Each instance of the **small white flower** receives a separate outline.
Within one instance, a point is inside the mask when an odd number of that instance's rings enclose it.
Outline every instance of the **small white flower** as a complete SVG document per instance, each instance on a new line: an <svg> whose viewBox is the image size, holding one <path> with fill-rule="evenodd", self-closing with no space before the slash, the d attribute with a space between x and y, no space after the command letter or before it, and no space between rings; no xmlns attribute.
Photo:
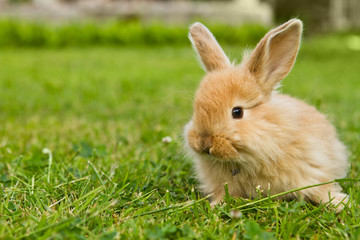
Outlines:
<svg viewBox="0 0 360 240"><path fill-rule="evenodd" d="M47 148L43 148L42 152L43 154L47 154L48 156L48 160L49 164L48 167L48 174L47 179L48 183L50 182L51 170L52 163L53 159L51 150Z"/></svg>
<svg viewBox="0 0 360 240"><path fill-rule="evenodd" d="M162 142L164 143L168 143L172 142L172 138L169 136L165 136L167 137L162 138Z"/></svg>
<svg viewBox="0 0 360 240"><path fill-rule="evenodd" d="M44 148L42 151L43 154L49 154L50 155L51 154L51 150L47 148Z"/></svg>
<svg viewBox="0 0 360 240"><path fill-rule="evenodd" d="M264 191L261 189L261 185L257 185L259 186L256 186L256 192L261 193Z"/></svg>
<svg viewBox="0 0 360 240"><path fill-rule="evenodd" d="M242 212L237 210L231 210L230 213L230 217L234 219L238 219L242 217Z"/></svg>

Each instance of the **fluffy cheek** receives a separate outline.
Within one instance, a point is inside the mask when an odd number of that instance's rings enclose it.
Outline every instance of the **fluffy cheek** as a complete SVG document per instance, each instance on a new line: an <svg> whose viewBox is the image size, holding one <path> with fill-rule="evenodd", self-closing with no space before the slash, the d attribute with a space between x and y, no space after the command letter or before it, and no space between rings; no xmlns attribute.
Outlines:
<svg viewBox="0 0 360 240"><path fill-rule="evenodd" d="M202 152L202 148L200 144L201 143L201 139L200 138L195 132L190 130L187 135L186 138L187 144L191 149L192 150L198 153L200 153Z"/></svg>
<svg viewBox="0 0 360 240"><path fill-rule="evenodd" d="M191 121L185 125L184 132L184 137L186 144L186 145L188 152L194 152L192 151L198 152L202 151L201 150L199 143L200 141L200 137L196 133L193 128L193 122Z"/></svg>

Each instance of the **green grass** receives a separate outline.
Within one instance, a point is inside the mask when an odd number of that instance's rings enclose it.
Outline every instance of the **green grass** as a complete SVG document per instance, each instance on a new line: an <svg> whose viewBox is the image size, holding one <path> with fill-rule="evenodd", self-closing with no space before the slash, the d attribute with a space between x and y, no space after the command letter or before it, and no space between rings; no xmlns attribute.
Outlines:
<svg viewBox="0 0 360 240"><path fill-rule="evenodd" d="M211 209L208 202L199 192L193 174L191 161L183 154L182 128L191 116L193 94L203 73L190 46L184 47L111 47L48 49L1 49L0 57L0 239L85 239L164 239L169 238L198 239L297 239L359 239L360 233L359 216L359 182L342 182L345 191L351 195L352 207L338 214L327 207L319 207L300 201L286 202L269 199L256 202L233 198L226 196L224 204ZM325 113L338 129L339 135L349 148L351 165L348 178L359 179L360 158L360 87L359 52L349 50L344 43L345 36L330 36L305 42L293 71L283 83L282 91L309 102ZM225 50L230 56L239 58L242 49L228 45ZM239 218L233 217L234 210L240 208L242 214ZM167 144L162 142L164 136L169 136L174 140ZM49 154L43 151L47 147L51 152L51 160Z"/></svg>

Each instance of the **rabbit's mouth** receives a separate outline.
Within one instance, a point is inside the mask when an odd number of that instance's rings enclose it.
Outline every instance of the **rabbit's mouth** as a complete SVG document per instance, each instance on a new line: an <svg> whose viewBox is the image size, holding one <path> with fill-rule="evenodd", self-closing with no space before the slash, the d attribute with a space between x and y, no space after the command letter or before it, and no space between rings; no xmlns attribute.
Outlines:
<svg viewBox="0 0 360 240"><path fill-rule="evenodd" d="M192 121L185 128L186 139L189 147L196 153L203 157L215 160L227 161L231 161L237 159L242 149L234 144L232 139L226 136L218 134L210 134L202 132L202 133L192 128Z"/></svg>
<svg viewBox="0 0 360 240"><path fill-rule="evenodd" d="M216 135L212 137L212 144L210 148L209 149L209 154L219 159L225 160L229 160L237 158L239 154L236 148L232 145L231 140L225 137Z"/></svg>
<svg viewBox="0 0 360 240"><path fill-rule="evenodd" d="M214 136L213 138L211 147L201 149L199 153L203 155L207 155L212 159L216 159L221 161L234 162L238 162L238 163L243 161L243 157L246 156L251 155L251 151L245 147L245 146L238 143L232 141L231 139L219 136Z"/></svg>
<svg viewBox="0 0 360 240"><path fill-rule="evenodd" d="M236 159L239 155L239 151L235 148L231 142L231 140L225 137L216 135L215 136L211 136L205 137L200 138L196 144L192 145L190 145L194 151L204 156L208 156L213 159L215 158L216 159L224 161L230 161Z"/></svg>

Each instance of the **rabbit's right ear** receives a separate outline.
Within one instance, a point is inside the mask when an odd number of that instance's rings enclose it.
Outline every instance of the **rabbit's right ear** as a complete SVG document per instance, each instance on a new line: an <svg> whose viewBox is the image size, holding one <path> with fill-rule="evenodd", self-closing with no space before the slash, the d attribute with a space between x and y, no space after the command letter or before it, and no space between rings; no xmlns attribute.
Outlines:
<svg viewBox="0 0 360 240"><path fill-rule="evenodd" d="M292 19L267 33L264 37L258 44L248 60L245 63L245 65L253 76L255 77L267 95L270 94L279 82L289 73L293 66L299 49L302 27L302 22L297 19Z"/></svg>
<svg viewBox="0 0 360 240"><path fill-rule="evenodd" d="M229 67L231 64L229 60L211 32L201 23L197 22L190 26L189 34L189 38L194 48L197 52L201 59L206 71L209 72L216 70L220 70Z"/></svg>

